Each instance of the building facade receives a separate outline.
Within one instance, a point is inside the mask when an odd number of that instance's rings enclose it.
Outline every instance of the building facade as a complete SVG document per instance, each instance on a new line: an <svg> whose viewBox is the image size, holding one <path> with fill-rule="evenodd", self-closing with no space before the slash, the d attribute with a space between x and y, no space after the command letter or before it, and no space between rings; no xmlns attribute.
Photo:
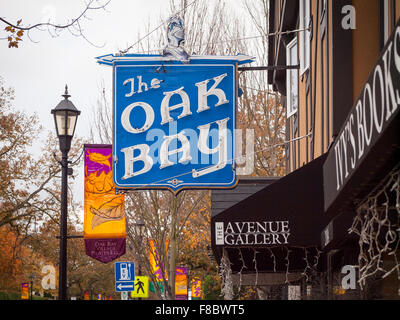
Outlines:
<svg viewBox="0 0 400 320"><path fill-rule="evenodd" d="M273 276L279 260L267 260L268 252L276 258L280 249L295 253L295 248L302 248L306 256L302 256L300 252L293 258L297 267L292 270L284 262L279 274L275 272L275 281L267 280L262 284L271 287L286 270L286 279L280 284L288 288L298 287L298 296L305 299L400 299L400 239L400 172L400 0L269 0L269 18L268 84L284 98L287 113L286 128L286 176L259 191L212 218L212 237L217 237L216 223L230 225L230 216L239 221L244 209L253 207L255 224L265 221L289 221L291 237L286 244L240 246L227 243L213 246L217 259L227 258L233 266L233 273L246 274L244 267L251 270L251 260L265 266L263 273L266 278ZM246 250L265 251L264 261L254 255L246 260ZM311 248L317 250L311 264L301 265ZM289 282L288 274L301 275Z"/></svg>
<svg viewBox="0 0 400 320"><path fill-rule="evenodd" d="M304 138L287 145L287 171L291 172L327 152L338 133L346 117L367 79L380 54L383 47L393 30L400 15L400 0L316 1L310 0L296 1L270 0L270 33L279 33L269 41L269 65L299 65L298 69L269 70L269 84L286 97L287 113L287 139Z"/></svg>
<svg viewBox="0 0 400 320"><path fill-rule="evenodd" d="M355 265L359 292L338 290L345 296L373 298L390 298L399 296L398 229L399 218L397 181L398 177L400 130L398 126L398 73L391 65L397 61L399 52L398 22L400 15L400 1L394 0L302 0L298 1L270 0L270 31L280 34L270 40L269 65L298 66L298 69L274 70L269 73L269 83L286 98L287 118L287 140L292 142L287 145L286 172L293 172L321 155L328 154L324 166L324 214L332 214L334 217L322 233L322 247L327 259L327 269L328 297L334 297L335 288L341 287L342 269L345 265Z"/></svg>

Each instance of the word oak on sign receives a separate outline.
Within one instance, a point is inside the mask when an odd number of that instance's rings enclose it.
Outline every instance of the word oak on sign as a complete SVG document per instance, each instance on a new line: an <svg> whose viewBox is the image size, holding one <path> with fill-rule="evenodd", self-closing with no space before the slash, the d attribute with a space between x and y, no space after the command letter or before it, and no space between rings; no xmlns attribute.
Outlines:
<svg viewBox="0 0 400 320"><path fill-rule="evenodd" d="M248 56L191 56L187 63L156 55L136 55L116 56L109 55L98 58L99 63L112 65L114 73L114 111L113 162L114 182L117 188L122 189L136 188L141 189L167 188L176 193L185 188L228 188L233 187L237 184L235 162L236 152L235 148L236 140L235 133L238 84L237 79L237 65L252 61Z"/></svg>

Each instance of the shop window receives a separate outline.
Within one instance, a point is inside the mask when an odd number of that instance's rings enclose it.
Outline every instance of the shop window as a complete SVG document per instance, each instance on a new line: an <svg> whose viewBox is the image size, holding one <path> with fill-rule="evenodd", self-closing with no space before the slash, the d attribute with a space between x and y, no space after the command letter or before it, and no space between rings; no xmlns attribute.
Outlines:
<svg viewBox="0 0 400 320"><path fill-rule="evenodd" d="M286 73L287 85L287 118L288 118L296 113L298 109L298 69L287 69ZM294 38L288 45L286 51L286 64L289 66L293 66L298 65L298 51L297 38Z"/></svg>
<svg viewBox="0 0 400 320"><path fill-rule="evenodd" d="M389 37L389 0L383 0L383 33L384 44L386 43Z"/></svg>
<svg viewBox="0 0 400 320"><path fill-rule="evenodd" d="M302 75L309 67L310 61L310 47L311 33L310 29L305 31L300 31L300 69ZM300 23L299 26L300 30L308 29L310 25L311 14L310 9L310 0L300 0L300 15L299 19Z"/></svg>
<svg viewBox="0 0 400 320"><path fill-rule="evenodd" d="M391 21L391 17L389 14L390 7L392 3L391 4L391 0L383 0L379 1L379 46L381 51L389 38L389 30Z"/></svg>
<svg viewBox="0 0 400 320"><path fill-rule="evenodd" d="M326 6L327 8L326 3L327 5L326 0L322 0L321 3L321 12L320 14L321 18L321 22L324 18L327 10Z"/></svg>

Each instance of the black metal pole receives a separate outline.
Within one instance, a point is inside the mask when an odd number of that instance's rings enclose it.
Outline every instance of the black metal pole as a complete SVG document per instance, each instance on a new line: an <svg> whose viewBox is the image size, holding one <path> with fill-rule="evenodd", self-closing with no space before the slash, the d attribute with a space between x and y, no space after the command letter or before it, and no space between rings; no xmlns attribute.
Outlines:
<svg viewBox="0 0 400 320"><path fill-rule="evenodd" d="M238 70L241 71L252 71L279 70L283 70L300 69L300 65L275 65L273 66L264 66L246 67L239 67Z"/></svg>
<svg viewBox="0 0 400 320"><path fill-rule="evenodd" d="M62 167L61 200L61 206L60 229L60 253L59 278L59 300L67 300L67 187L68 165L68 151L62 149L62 159L61 163Z"/></svg>

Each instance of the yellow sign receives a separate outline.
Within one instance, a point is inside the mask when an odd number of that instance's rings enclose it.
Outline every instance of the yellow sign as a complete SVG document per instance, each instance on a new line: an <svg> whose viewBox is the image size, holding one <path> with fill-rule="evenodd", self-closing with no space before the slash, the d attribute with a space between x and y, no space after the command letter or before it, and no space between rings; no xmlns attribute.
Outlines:
<svg viewBox="0 0 400 320"><path fill-rule="evenodd" d="M135 290L130 292L132 298L148 298L149 296L149 280L147 276L135 276Z"/></svg>

